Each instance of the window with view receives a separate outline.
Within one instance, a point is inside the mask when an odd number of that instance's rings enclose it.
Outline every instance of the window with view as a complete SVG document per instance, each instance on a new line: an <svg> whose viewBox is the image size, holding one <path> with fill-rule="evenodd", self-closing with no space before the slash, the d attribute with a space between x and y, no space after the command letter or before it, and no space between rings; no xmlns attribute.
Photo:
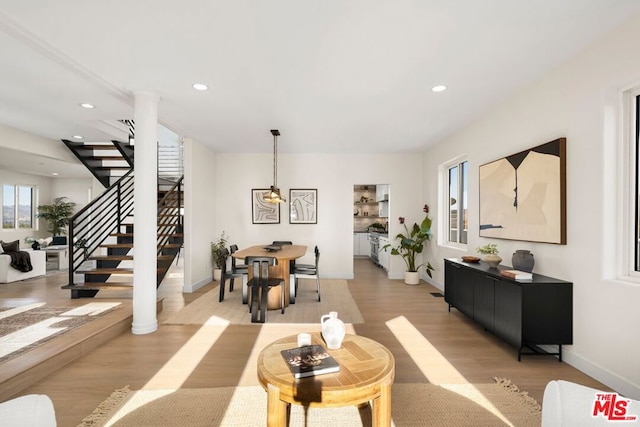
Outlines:
<svg viewBox="0 0 640 427"><path fill-rule="evenodd" d="M29 229L33 228L34 220L33 202L34 194L34 188L31 186L27 186L3 184L2 189L2 198L3 202L2 209L2 229Z"/></svg>
<svg viewBox="0 0 640 427"><path fill-rule="evenodd" d="M444 208L447 234L446 239L447 243L460 244L467 244L468 219L467 198L468 161L459 159L445 165L447 189L442 193L446 196L442 203Z"/></svg>

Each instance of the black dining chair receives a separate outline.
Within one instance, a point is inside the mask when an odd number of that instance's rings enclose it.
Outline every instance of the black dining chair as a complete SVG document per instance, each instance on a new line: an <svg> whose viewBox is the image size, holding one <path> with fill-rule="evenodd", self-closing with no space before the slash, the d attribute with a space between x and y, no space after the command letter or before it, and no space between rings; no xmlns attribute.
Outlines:
<svg viewBox="0 0 640 427"><path fill-rule="evenodd" d="M294 279L292 284L290 283L289 297L290 301L295 301L298 289L298 279L316 279L318 300L321 301L321 294L319 272L319 264L320 252L317 245L314 250L315 254L315 264L303 264L297 265L293 272Z"/></svg>
<svg viewBox="0 0 640 427"><path fill-rule="evenodd" d="M285 283L283 278L277 278L269 277L269 266L273 266L277 265L277 259L273 257L247 257L246 262L252 267L252 278L247 285L250 290L249 309L252 323L265 323L266 317L269 289L276 286L280 286L281 308L281 313L284 314L285 310Z"/></svg>
<svg viewBox="0 0 640 427"><path fill-rule="evenodd" d="M243 277L242 299L242 303L245 304L247 303L247 292L246 283L248 279L248 267L249 267L246 263L242 264L237 264L237 259L232 255L238 251L238 245L234 244L230 245L231 263L231 271L237 278L237 274L243 274L247 277ZM234 287L234 278L231 278L230 291L233 291Z"/></svg>
<svg viewBox="0 0 640 427"><path fill-rule="evenodd" d="M220 286L219 297L219 302L222 302L224 300L224 296L227 278L229 281L229 291L232 292L234 288L234 282L236 278L242 279L243 285L243 289L245 289L247 285L248 276L247 272L239 271L234 271L233 268L231 270L227 270L227 260L230 255L229 250L225 248L223 252L224 261L223 268L221 270Z"/></svg>

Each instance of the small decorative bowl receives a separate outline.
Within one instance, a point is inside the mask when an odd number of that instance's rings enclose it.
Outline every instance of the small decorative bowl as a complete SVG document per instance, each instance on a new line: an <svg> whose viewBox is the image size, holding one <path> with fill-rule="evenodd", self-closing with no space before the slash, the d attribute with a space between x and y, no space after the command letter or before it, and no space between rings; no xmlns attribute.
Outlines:
<svg viewBox="0 0 640 427"><path fill-rule="evenodd" d="M478 263L480 260L480 258L475 256L463 256L461 257L462 261L469 263Z"/></svg>

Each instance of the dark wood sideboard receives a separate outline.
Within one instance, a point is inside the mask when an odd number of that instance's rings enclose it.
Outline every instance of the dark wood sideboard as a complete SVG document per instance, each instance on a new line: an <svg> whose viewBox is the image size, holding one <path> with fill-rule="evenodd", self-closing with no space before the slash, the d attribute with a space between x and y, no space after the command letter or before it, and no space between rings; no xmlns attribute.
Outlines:
<svg viewBox="0 0 640 427"><path fill-rule="evenodd" d="M454 307L480 324L488 331L518 349L518 362L522 355L557 355L562 362L562 345L572 344L572 283L533 273L533 280L518 281L502 276L499 270L512 268L500 265L496 270L483 261L476 263L466 263L458 258L445 259L445 300L449 305L449 311ZM558 345L557 353L542 350L539 345Z"/></svg>

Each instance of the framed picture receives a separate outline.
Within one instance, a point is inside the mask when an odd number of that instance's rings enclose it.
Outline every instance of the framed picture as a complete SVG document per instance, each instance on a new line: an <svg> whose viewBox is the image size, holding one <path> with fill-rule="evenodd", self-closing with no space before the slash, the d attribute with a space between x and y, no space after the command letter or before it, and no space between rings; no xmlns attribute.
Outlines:
<svg viewBox="0 0 640 427"><path fill-rule="evenodd" d="M278 204L270 203L264 200L264 194L269 192L269 189L252 189L252 224L280 224L280 205Z"/></svg>
<svg viewBox="0 0 640 427"><path fill-rule="evenodd" d="M485 237L559 244L566 245L566 138L561 138L480 166L479 171L479 192L480 208L479 212L480 236Z"/></svg>
<svg viewBox="0 0 640 427"><path fill-rule="evenodd" d="M317 224L317 189L290 189L289 198L289 220L290 224Z"/></svg>

